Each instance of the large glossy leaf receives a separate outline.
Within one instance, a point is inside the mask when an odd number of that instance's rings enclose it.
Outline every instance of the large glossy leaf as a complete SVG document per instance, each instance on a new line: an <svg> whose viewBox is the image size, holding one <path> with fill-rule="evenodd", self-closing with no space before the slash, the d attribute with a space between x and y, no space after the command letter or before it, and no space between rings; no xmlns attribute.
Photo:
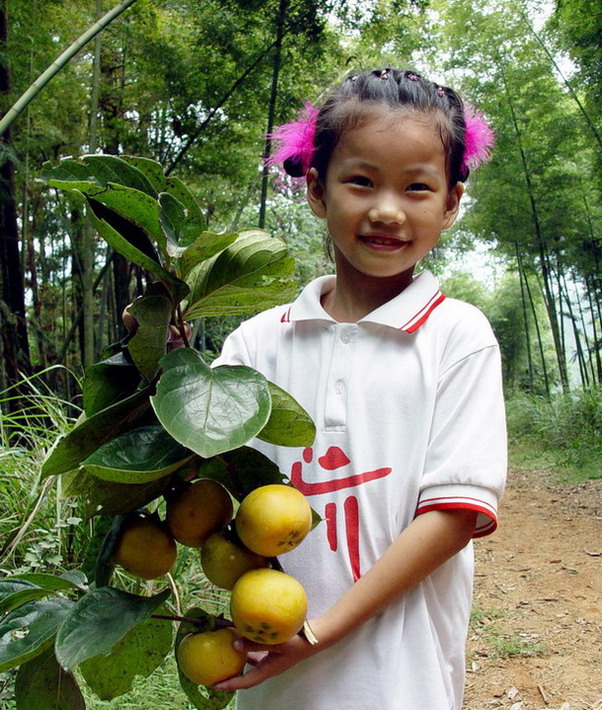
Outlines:
<svg viewBox="0 0 602 710"><path fill-rule="evenodd" d="M83 186L79 189L89 197L99 202L134 224L146 234L154 244L160 247L162 253L166 255L166 240L159 218L159 205L157 199L139 190L113 183L109 183L105 188L87 188Z"/></svg>
<svg viewBox="0 0 602 710"><path fill-rule="evenodd" d="M272 237L260 230L246 230L241 233L234 243L212 258L202 262L187 274L186 281L190 287L190 292L186 299L184 314L187 319L198 317L246 313L264 309L291 299L295 292L295 285L291 277L294 271L294 260L287 256L287 248L283 241Z"/></svg>
<svg viewBox="0 0 602 710"><path fill-rule="evenodd" d="M125 484L102 480L86 472L85 467L66 474L61 479L61 495L65 497L76 496L81 498L85 504L84 515L88 518L98 514L107 515L119 515L144 506L164 493L170 484L171 476L167 476L144 483L132 484Z"/></svg>
<svg viewBox="0 0 602 710"><path fill-rule="evenodd" d="M82 463L84 471L103 480L124 483L142 484L162 477L176 470L193 457L192 452L178 444L161 425L148 425L127 432L104 444Z"/></svg>
<svg viewBox="0 0 602 710"><path fill-rule="evenodd" d="M166 599L170 593L169 589L151 597L142 597L109 587L102 587L87 594L75 604L59 629L55 643L56 658L64 669L71 670L83 661L99 654L106 654L136 625L146 620Z"/></svg>
<svg viewBox="0 0 602 710"><path fill-rule="evenodd" d="M18 578L5 578L0 581L0 616L30 601L47 596L50 592L46 589L39 586L31 582Z"/></svg>
<svg viewBox="0 0 602 710"><path fill-rule="evenodd" d="M8 613L0 623L0 672L17 666L37 656L51 644L59 627L70 610L74 605L73 601L60 597L56 597L29 602Z"/></svg>
<svg viewBox="0 0 602 710"><path fill-rule="evenodd" d="M274 384L270 382L269 386L272 400L272 408L270 418L262 431L257 434L258 438L274 445L302 447L310 446L314 442L316 432L314 423L310 416L292 396Z"/></svg>
<svg viewBox="0 0 602 710"><path fill-rule="evenodd" d="M156 395L151 398L152 405L160 422L175 440L205 458L242 446L259 432L268 421L271 405L269 389L265 378L255 370L242 366L224 366L210 368L196 351L190 348L181 348L166 355L162 361L164 371L157 385Z"/></svg>
<svg viewBox="0 0 602 710"><path fill-rule="evenodd" d="M29 573L7 578L9 580L20 580L31 583L46 590L52 591L71 590L79 589L85 591L87 587L87 580L85 575L79 570L70 570L59 575L55 575L47 573Z"/></svg>
<svg viewBox="0 0 602 710"><path fill-rule="evenodd" d="M53 648L49 647L40 655L22 665L17 674L15 682L15 692L16 710L85 710L85 700L72 674L63 670L56 660Z"/></svg>
<svg viewBox="0 0 602 710"><path fill-rule="evenodd" d="M185 280L193 269L206 260L214 256L235 242L238 237L238 233L225 233L217 234L209 232L202 232L181 254L178 265L181 277Z"/></svg>
<svg viewBox="0 0 602 710"><path fill-rule="evenodd" d="M200 477L212 478L223 484L240 501L246 495L257 487L270 484L284 483L286 478L272 461L259 451L250 447L245 446L226 452L219 457L209 459L201 462L198 471Z"/></svg>
<svg viewBox="0 0 602 710"><path fill-rule="evenodd" d="M188 286L169 271L162 266L151 242L145 231L95 199L88 196L87 200L90 207L88 214L94 227L111 247L130 261L147 270L165 285L171 295L173 302L177 303L185 297L188 291Z"/></svg>
<svg viewBox="0 0 602 710"><path fill-rule="evenodd" d="M225 691L216 691L209 687L197 685L183 674L178 665L178 671L180 683L190 702L199 710L221 710L227 706L233 696L233 692ZM175 647L176 661L178 657L178 649L181 642L189 633L199 633L213 628L213 618L202 608L194 607L186 611L185 617L196 619L200 622L196 624L185 622L180 623L176 637Z"/></svg>
<svg viewBox="0 0 602 710"><path fill-rule="evenodd" d="M134 364L126 358L121 351L104 360L89 367L85 370L82 386L84 409L86 415L90 417L105 408L132 395L136 390L140 381L140 376L138 370Z"/></svg>
<svg viewBox="0 0 602 710"><path fill-rule="evenodd" d="M158 195L151 182L135 163L113 155L91 154L82 156L76 160L72 158L64 158L54 167L49 163L43 164L43 178L51 185L60 189L67 190L85 192L87 185L106 187L109 183L114 183L132 188L144 192L153 197Z"/></svg>
<svg viewBox="0 0 602 710"><path fill-rule="evenodd" d="M160 358L165 354L168 327L171 320L174 308L172 301L162 284L154 283L149 286L144 295L134 300L128 310L135 318L138 324L138 328L128 344L128 349L131 356L138 369L147 380L152 380L158 371Z"/></svg>
<svg viewBox="0 0 602 710"><path fill-rule="evenodd" d="M100 411L90 417L82 419L71 432L58 440L48 454L42 466L42 476L57 475L65 473L78 467L80 463L94 452L99 446L133 427L149 411L149 391L145 389L137 392L126 399Z"/></svg>
<svg viewBox="0 0 602 710"><path fill-rule="evenodd" d="M115 644L108 655L97 655L81 663L80 670L87 683L101 700L110 700L130 691L136 676L148 677L161 663L171 650L173 639L173 623L166 620L150 618L130 629L124 637Z"/></svg>

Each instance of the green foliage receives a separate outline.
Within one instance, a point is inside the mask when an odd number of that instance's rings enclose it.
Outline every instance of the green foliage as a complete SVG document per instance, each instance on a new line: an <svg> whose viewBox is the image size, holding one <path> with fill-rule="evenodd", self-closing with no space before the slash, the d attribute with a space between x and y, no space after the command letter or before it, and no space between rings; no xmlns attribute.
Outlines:
<svg viewBox="0 0 602 710"><path fill-rule="evenodd" d="M573 481L600 477L602 469L602 393L598 387L567 394L558 394L550 400L540 397L514 394L507 403L508 424L511 446L519 455L541 466L542 442L545 442L546 466L562 469L565 478Z"/></svg>
<svg viewBox="0 0 602 710"><path fill-rule="evenodd" d="M200 353L188 346L169 351L167 337L171 325L185 334L185 317L250 312L287 299L293 291L292 265L282 242L254 229L217 236L197 228L200 212L191 193L178 181L166 177L157 163L136 158L95 155L63 160L57 168L45 167L48 182L86 202L92 222L115 251L148 272L152 282L129 309L132 333L111 347L107 358L89 368L84 377L84 411L74 424L51 444L41 466L43 486L59 476L62 496L77 497L87 521L99 516L117 515L111 526L99 525L97 538L105 532L104 541L91 546L96 559L95 582L88 589L84 576L28 575L0 580L0 672L21 666L16 678L16 710L22 710L34 702L45 708L55 696L60 706L86 707L72 672L77 668L101 698L111 699L130 691L136 676L148 677L172 649L171 614L155 615L172 591L139 594L119 587L124 573L116 572L113 554L128 520L144 506L153 506L156 512L142 511L144 516L160 521L158 512L164 505L163 499L199 473L218 480L239 500L257 485L282 481L281 472L262 455L244 445L256 436L279 445L310 446L316 433L312 420L294 399L248 366L209 367ZM193 705L201 710L226 707L232 695L199 689L182 675L181 686ZM216 617L203 610L198 617L212 626ZM154 631L156 623L164 624L161 632Z"/></svg>

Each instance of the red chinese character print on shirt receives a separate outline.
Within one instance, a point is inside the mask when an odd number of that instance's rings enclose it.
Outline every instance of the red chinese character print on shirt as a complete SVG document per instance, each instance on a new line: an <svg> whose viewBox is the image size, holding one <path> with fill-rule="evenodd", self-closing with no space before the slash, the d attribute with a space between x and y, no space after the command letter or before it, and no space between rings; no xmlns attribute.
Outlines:
<svg viewBox="0 0 602 710"><path fill-rule="evenodd" d="M352 462L340 447L332 446L317 460L319 468L329 472L344 468L347 475L322 481L310 482L303 479L303 465L312 463L314 456L313 448L308 447L303 450L303 461L292 463L290 479L294 486L306 496L325 494L344 489L352 488L389 475L393 469L389 467L379 468L374 470L355 474L348 472ZM357 496L351 495L344 500L343 507L345 538L353 578L356 582L361 576L359 526L359 506ZM327 502L324 507L324 518L326 522L326 533L330 549L334 551L338 550L337 517L337 502Z"/></svg>

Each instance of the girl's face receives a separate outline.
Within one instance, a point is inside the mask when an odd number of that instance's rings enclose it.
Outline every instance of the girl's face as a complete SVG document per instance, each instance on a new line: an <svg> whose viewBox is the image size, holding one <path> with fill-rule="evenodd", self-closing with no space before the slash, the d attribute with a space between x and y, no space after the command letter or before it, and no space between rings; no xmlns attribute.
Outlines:
<svg viewBox="0 0 602 710"><path fill-rule="evenodd" d="M461 183L450 189L446 172L446 154L433 117L421 114L400 115L380 108L365 124L342 135L332 155L325 180L319 180L315 168L308 172L308 200L314 214L326 220L333 243L338 275L347 272L358 286L362 277L395 279L401 290L410 283L415 264L436 246L442 230L452 225L456 217L463 188Z"/></svg>

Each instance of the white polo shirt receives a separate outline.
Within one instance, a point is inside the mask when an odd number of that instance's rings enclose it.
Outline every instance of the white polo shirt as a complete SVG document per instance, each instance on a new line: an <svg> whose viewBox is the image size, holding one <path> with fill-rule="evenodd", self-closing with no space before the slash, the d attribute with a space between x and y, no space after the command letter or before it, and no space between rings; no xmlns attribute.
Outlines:
<svg viewBox="0 0 602 710"><path fill-rule="evenodd" d="M250 443L274 460L324 519L299 547L280 559L285 570L300 580L308 593L310 619L323 613L364 573L417 515L436 508L468 508L479 512L475 537L495 530L497 505L504 486L506 467L506 437L499 350L487 320L476 307L444 296L430 272L422 272L401 294L355 323L337 323L321 307L321 296L333 288L335 276L321 277L310 283L292 305L270 309L244 322L227 340L216 364L250 364L295 397L315 420L318 436L307 449L275 447L256 440ZM464 648L472 595L473 552L471 544L408 593L332 647L253 689L239 692L238 708L253 710L461 710L464 681Z"/></svg>

